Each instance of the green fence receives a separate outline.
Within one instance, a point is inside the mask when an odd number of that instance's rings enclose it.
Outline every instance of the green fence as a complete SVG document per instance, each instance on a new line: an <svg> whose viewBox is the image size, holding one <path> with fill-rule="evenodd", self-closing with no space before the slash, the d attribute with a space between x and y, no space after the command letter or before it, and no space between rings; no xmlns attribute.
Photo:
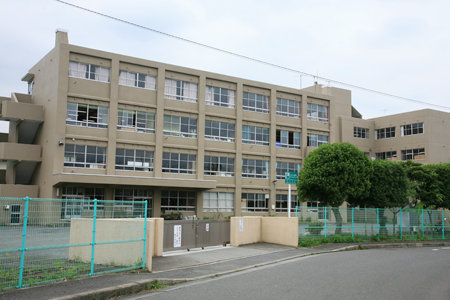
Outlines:
<svg viewBox="0 0 450 300"><path fill-rule="evenodd" d="M323 236L327 237L335 235L356 237L362 240L387 240L391 239L402 240L433 239L446 239L450 238L450 211L444 210L412 209L357 208L342 208L320 207L313 208L307 207L296 207L296 216L299 221L299 237L314 236Z"/></svg>
<svg viewBox="0 0 450 300"><path fill-rule="evenodd" d="M123 271L145 267L145 257L147 205L147 201L116 201L81 199L42 199L20 198L0 198L0 290L16 288L85 276L89 276L105 273Z"/></svg>

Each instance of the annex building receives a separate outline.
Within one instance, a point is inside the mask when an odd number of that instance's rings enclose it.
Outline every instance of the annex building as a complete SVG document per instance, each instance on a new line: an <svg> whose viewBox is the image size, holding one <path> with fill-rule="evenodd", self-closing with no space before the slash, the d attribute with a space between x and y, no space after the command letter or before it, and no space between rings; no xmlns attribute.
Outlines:
<svg viewBox="0 0 450 300"><path fill-rule="evenodd" d="M357 146L373 159L405 160L410 159L424 163L450 162L450 114L429 109L366 120L351 106L351 91L318 85L303 89L295 89L197 70L71 45L66 30L57 30L55 47L22 78L29 85L28 94L12 93L10 98L1 97L0 119L10 121L9 136L0 137L0 157L7 170L0 173L0 197L18 197L78 199L61 205L61 218L81 217L92 208L86 199L111 200L134 200L133 206L116 203L112 211L130 214L147 200L149 216L159 217L162 212L179 211L186 215L208 216L251 215L287 215L288 187L284 182L285 171L298 172L305 157L321 144L347 141ZM291 201L296 205L296 190L294 186ZM313 210L319 204L312 202L307 204ZM100 201L99 212L106 211Z"/></svg>

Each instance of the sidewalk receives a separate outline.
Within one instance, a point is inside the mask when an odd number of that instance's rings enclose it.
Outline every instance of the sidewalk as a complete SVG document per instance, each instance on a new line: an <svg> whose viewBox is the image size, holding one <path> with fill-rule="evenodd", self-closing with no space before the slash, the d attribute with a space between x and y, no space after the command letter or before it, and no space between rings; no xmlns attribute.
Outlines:
<svg viewBox="0 0 450 300"><path fill-rule="evenodd" d="M312 248L296 248L270 244L260 243L235 247L209 247L204 250L198 249L165 253L163 257L153 257L153 272L151 273L141 271L137 273L119 273L90 277L20 289L0 292L0 300L38 300L57 299L61 300L76 299L105 299L118 295L124 295L141 291L150 283L158 281L165 284L172 284L226 274L264 265L271 264L313 254L328 253L338 251L354 250L358 249L358 244L354 243L330 244ZM400 242L360 243L364 249L369 249L393 247L397 248L406 247L450 247L450 241L427 241L425 242Z"/></svg>

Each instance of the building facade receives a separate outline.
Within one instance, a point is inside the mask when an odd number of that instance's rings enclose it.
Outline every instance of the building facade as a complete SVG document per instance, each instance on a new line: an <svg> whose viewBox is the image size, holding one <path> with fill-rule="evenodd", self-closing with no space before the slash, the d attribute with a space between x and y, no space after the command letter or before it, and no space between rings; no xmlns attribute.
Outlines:
<svg viewBox="0 0 450 300"><path fill-rule="evenodd" d="M350 141L371 157L395 160L413 159L425 163L449 162L450 138L444 128L450 120L449 114L430 110L366 120L351 106L351 91L317 85L300 90L130 57L68 44L68 32L57 30L55 47L21 79L29 84L29 95L12 93L11 98L1 98L1 119L10 121L9 141L0 143L0 157L7 164L0 190L0 197L26 197L77 199L81 201L68 201L61 206L61 216L68 219L81 216L92 209L86 200L132 200L134 205L116 203L112 209L99 205L100 212L112 211L129 214L147 200L149 216L158 217L162 214L175 211L200 217L255 215L287 215L288 187L284 182L285 172L298 172L307 154L324 143ZM291 201L296 205L296 187L293 187ZM317 203L304 203L314 209Z"/></svg>

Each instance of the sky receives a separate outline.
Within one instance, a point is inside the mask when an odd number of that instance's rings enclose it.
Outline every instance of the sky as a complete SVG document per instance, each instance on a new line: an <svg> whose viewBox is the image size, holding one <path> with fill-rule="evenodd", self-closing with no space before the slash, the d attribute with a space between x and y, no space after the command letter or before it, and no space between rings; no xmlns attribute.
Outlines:
<svg viewBox="0 0 450 300"><path fill-rule="evenodd" d="M263 61L356 86L450 108L449 97L446 89L450 73L450 32L450 1L383 0L365 1L343 0L339 1L269 0L236 0L222 1L200 0L147 1L137 0L118 1L114 0L65 0L70 3L152 29ZM68 29L70 44L186 67L295 88L306 87L314 84L314 79L221 53L107 18L52 0L21 0L17 1L2 1L0 24L0 96L9 97L12 92L27 93L27 84L21 80L31 67L54 47L56 28ZM366 119L427 108L450 112L450 109L415 103L319 80L320 84L352 90L352 104Z"/></svg>

